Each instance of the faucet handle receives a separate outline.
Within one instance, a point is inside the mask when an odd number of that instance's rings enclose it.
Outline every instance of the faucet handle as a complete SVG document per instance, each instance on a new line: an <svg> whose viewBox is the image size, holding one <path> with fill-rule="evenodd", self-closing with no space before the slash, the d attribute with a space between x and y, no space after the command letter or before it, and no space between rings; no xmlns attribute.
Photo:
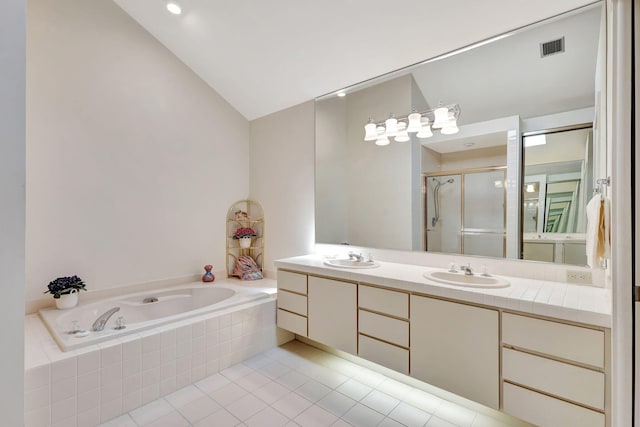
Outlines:
<svg viewBox="0 0 640 427"><path fill-rule="evenodd" d="M456 263L454 262L450 262L449 264L449 268L448 272L454 273L457 272L456 265Z"/></svg>

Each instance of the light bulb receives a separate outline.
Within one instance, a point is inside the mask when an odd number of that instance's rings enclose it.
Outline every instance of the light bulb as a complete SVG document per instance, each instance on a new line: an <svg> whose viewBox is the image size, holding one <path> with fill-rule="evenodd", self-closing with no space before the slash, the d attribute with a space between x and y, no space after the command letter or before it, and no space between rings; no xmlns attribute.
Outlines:
<svg viewBox="0 0 640 427"><path fill-rule="evenodd" d="M390 140L388 138L385 134L383 134L379 136L375 143L376 145L381 146L385 146L390 144Z"/></svg>
<svg viewBox="0 0 640 427"><path fill-rule="evenodd" d="M448 122L443 128L442 126L441 132L442 134L449 135L454 134L459 132L459 127L458 129L456 121L454 118L453 120Z"/></svg>
<svg viewBox="0 0 640 427"><path fill-rule="evenodd" d="M413 113L408 116L409 124L408 122L407 132L411 132L411 133L420 131L422 126L421 123L421 114L416 112L417 113Z"/></svg>
<svg viewBox="0 0 640 427"><path fill-rule="evenodd" d="M432 126L434 128L441 128L445 126L449 121L449 118L448 109L444 107L438 107L434 112L434 122Z"/></svg>
<svg viewBox="0 0 640 427"><path fill-rule="evenodd" d="M432 137L433 135L429 121L427 118L422 118L421 122L422 126L420 130L416 135L417 137L422 139Z"/></svg>
<svg viewBox="0 0 640 427"><path fill-rule="evenodd" d="M377 128L376 124L371 121L364 126L365 130L365 134L364 141L372 141L376 140L378 136L377 133Z"/></svg>
<svg viewBox="0 0 640 427"><path fill-rule="evenodd" d="M403 122L399 122L398 125L399 130L395 138L393 139L397 142L406 142L410 141L410 137L406 128L407 127L405 123Z"/></svg>
<svg viewBox="0 0 640 427"><path fill-rule="evenodd" d="M387 137L391 137L396 136L398 132L397 121L398 120L393 117L391 117L385 121L386 131L385 133Z"/></svg>
<svg viewBox="0 0 640 427"><path fill-rule="evenodd" d="M182 9L181 8L178 4L174 3L167 3L166 7L169 12L176 15L180 15L182 13Z"/></svg>

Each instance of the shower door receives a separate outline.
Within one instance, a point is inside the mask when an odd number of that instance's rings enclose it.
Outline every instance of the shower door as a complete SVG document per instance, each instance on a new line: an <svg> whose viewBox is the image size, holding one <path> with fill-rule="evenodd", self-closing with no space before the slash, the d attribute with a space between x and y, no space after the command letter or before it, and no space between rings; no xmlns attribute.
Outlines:
<svg viewBox="0 0 640 427"><path fill-rule="evenodd" d="M506 168L488 168L484 169L467 170L449 174L435 174L425 176L425 245L426 251L499 257L505 257L505 191L504 187Z"/></svg>
<svg viewBox="0 0 640 427"><path fill-rule="evenodd" d="M464 209L462 233L463 237L463 254L497 257L505 257L505 170L493 170L464 174L464 184L463 199Z"/></svg>

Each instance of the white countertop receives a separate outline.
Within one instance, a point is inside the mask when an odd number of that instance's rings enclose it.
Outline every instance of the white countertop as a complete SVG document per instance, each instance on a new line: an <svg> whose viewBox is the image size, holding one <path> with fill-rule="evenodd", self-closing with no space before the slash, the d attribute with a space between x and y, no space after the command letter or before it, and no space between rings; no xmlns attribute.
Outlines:
<svg viewBox="0 0 640 427"><path fill-rule="evenodd" d="M307 255L274 261L277 268L286 269L366 283L462 301L576 322L610 328L611 324L611 289L515 277L498 276L510 281L510 286L505 288L473 288L442 284L423 277L423 273L443 269L414 265L378 261L379 267L367 269L353 269L334 267L324 264L324 257L317 255Z"/></svg>

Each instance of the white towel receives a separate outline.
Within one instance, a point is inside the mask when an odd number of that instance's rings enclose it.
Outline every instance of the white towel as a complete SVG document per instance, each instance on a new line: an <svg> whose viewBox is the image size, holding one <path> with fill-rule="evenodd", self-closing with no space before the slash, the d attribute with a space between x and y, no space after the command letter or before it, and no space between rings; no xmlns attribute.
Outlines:
<svg viewBox="0 0 640 427"><path fill-rule="evenodd" d="M602 260L610 258L610 200L602 197L596 194L588 203L586 209L587 222L586 239L586 246L587 264L592 268L601 266Z"/></svg>

